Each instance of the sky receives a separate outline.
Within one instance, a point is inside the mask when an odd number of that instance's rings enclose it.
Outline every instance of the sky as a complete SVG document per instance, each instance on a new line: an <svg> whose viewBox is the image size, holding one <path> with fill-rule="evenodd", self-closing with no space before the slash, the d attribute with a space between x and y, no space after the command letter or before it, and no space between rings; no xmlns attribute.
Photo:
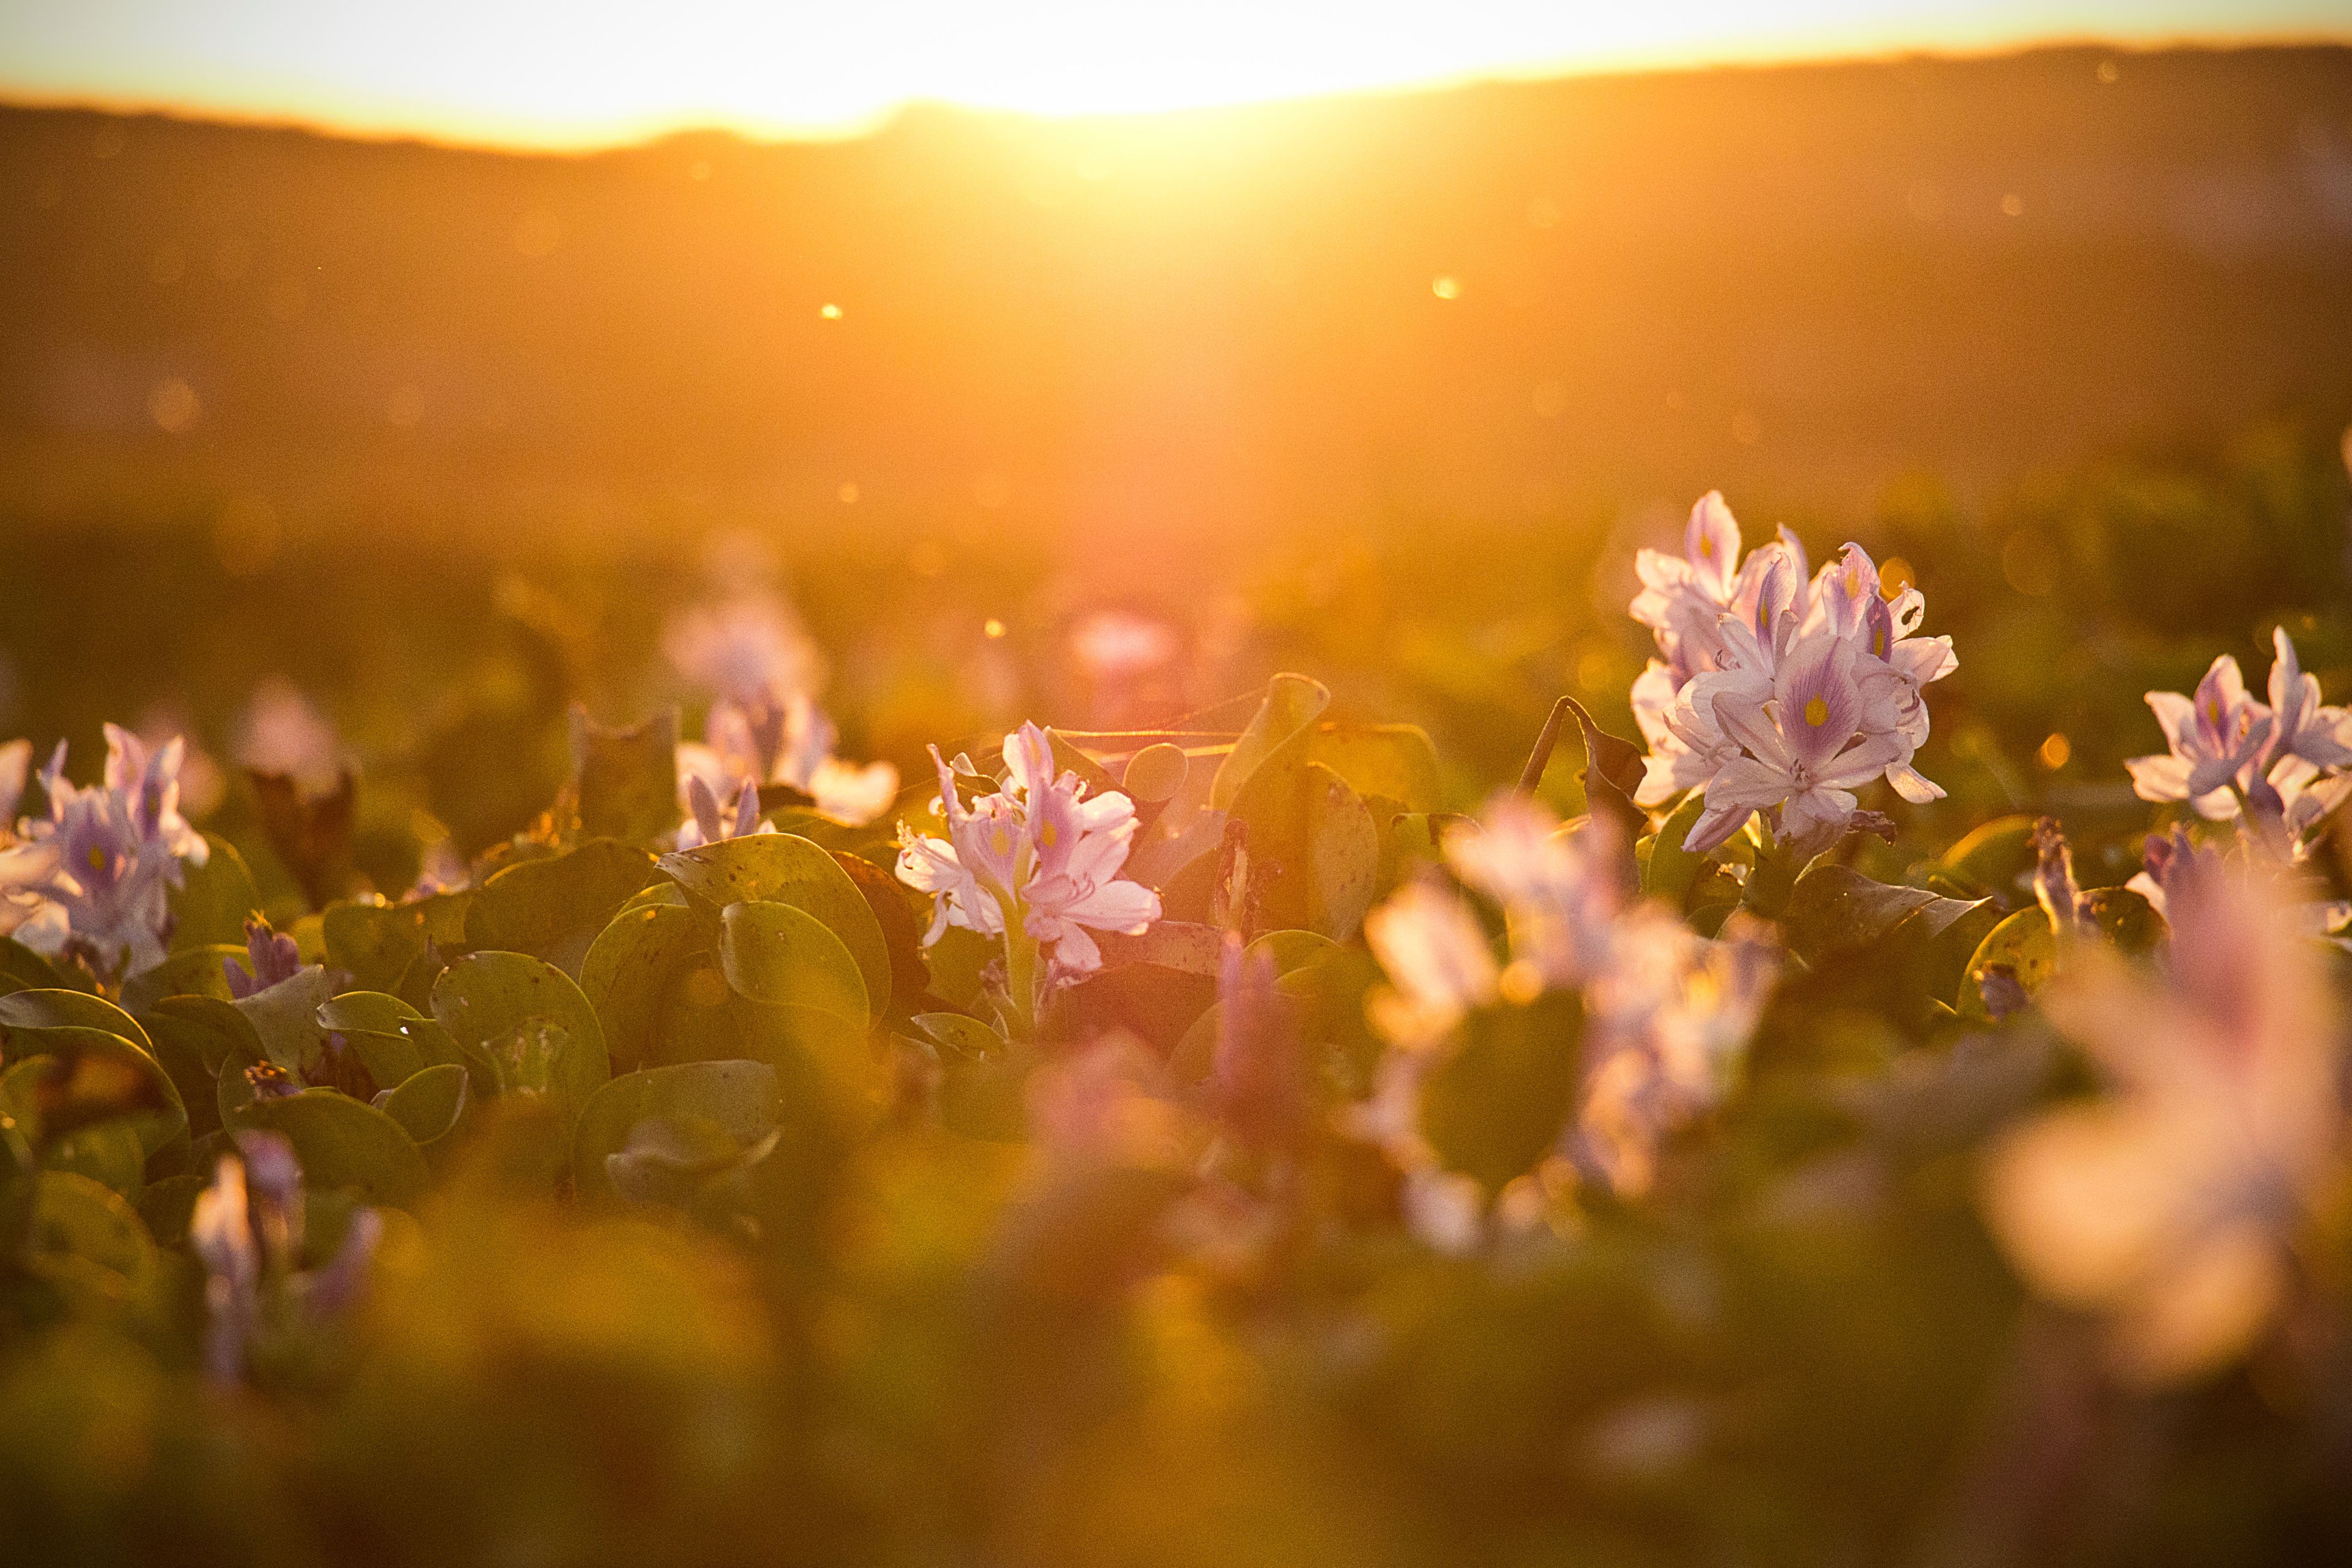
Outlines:
<svg viewBox="0 0 2352 1568"><path fill-rule="evenodd" d="M25 101L155 109L487 145L589 148L690 128L725 128L757 136L855 134L911 101L932 101L1057 115L1148 111L1501 77L1915 52L1977 53L2042 42L2097 40L2124 45L2352 37L2352 0L874 0L830 5L776 0L407 0L355 6L341 0L0 0L0 96Z"/></svg>

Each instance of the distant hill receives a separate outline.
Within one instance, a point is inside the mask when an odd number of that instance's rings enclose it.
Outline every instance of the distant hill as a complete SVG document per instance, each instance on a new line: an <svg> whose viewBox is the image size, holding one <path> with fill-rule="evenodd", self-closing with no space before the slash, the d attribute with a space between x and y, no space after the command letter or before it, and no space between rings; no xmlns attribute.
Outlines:
<svg viewBox="0 0 2352 1568"><path fill-rule="evenodd" d="M2352 419L2352 50L2278 48L2135 55L2074 48L1981 61L1914 61L1582 79L1071 125L924 110L855 142L762 145L706 135L588 157L507 155L89 112L0 110L0 517L46 522L245 508L287 529L397 529L481 540L745 518L805 528L973 529L1006 519L1175 549L1206 533L1404 517L1541 516L1580 504L1686 497L1706 486L1835 509L1916 471L1979 486L2116 444L2210 434L2271 412Z"/></svg>

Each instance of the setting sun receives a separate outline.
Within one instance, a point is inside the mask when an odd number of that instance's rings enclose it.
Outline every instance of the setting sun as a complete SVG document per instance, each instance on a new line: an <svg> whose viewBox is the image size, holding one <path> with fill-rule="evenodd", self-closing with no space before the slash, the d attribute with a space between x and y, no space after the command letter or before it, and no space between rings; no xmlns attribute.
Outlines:
<svg viewBox="0 0 2352 1568"><path fill-rule="evenodd" d="M17 7L0 22L0 86L17 98L303 121L351 131L499 144L570 146L612 143L683 128L722 127L755 134L852 133L908 102L936 101L1058 116L1162 110L1496 77L1926 51L1967 52L2083 37L2149 45L2191 37L2250 40L2342 36L2346 16L2330 0L2070 0L2048 5L1921 0L1691 0L1642 6L1504 0L1352 5L1225 0L1102 5L1087 0L1024 0L992 5L908 0L858 5L772 5L726 0L665 5L478 5L432 0L398 7L320 6L274 0L101 0L74 6Z"/></svg>

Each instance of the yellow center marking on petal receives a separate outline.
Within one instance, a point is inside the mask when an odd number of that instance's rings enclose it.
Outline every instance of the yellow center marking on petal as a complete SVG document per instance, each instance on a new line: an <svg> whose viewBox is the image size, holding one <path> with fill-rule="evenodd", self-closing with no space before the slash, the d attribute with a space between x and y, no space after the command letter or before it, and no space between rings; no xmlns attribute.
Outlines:
<svg viewBox="0 0 2352 1568"><path fill-rule="evenodd" d="M1699 542L1699 551L1702 557L1712 559L1712 540L1711 536L1703 535Z"/></svg>
<svg viewBox="0 0 2352 1568"><path fill-rule="evenodd" d="M1011 841L1007 831L1000 826L994 830L991 839L991 845L992 852L1000 856L1007 854L1011 852Z"/></svg>
<svg viewBox="0 0 2352 1568"><path fill-rule="evenodd" d="M1041 827L1038 837L1041 846L1047 849L1055 847L1058 838L1058 830L1056 825L1048 821Z"/></svg>
<svg viewBox="0 0 2352 1568"><path fill-rule="evenodd" d="M1809 699L1804 707L1804 716L1809 726L1818 727L1825 723L1828 716L1828 707L1824 696L1817 695Z"/></svg>
<svg viewBox="0 0 2352 1568"><path fill-rule="evenodd" d="M1873 651L1875 655L1884 658L1887 652L1887 635L1884 628L1874 631L1873 638Z"/></svg>
<svg viewBox="0 0 2352 1568"><path fill-rule="evenodd" d="M106 864L106 858L101 848L93 845L88 852L88 863L93 871L102 871Z"/></svg>

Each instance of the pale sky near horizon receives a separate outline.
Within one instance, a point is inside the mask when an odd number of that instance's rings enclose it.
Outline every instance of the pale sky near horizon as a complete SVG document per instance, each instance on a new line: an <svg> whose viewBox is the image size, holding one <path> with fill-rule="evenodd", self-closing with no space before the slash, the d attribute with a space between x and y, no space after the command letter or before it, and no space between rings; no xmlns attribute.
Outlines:
<svg viewBox="0 0 2352 1568"><path fill-rule="evenodd" d="M1920 52L1978 53L2041 43L2097 40L2126 47L2352 37L2352 0L1660 0L1643 5L1617 0L874 0L859 5L717 0L415 0L361 7L329 0L22 0L0 7L0 98L311 123L340 131L498 145L584 148L701 126L760 135L838 134L866 128L909 101L938 101L1055 115L1156 110L1502 77Z"/></svg>

